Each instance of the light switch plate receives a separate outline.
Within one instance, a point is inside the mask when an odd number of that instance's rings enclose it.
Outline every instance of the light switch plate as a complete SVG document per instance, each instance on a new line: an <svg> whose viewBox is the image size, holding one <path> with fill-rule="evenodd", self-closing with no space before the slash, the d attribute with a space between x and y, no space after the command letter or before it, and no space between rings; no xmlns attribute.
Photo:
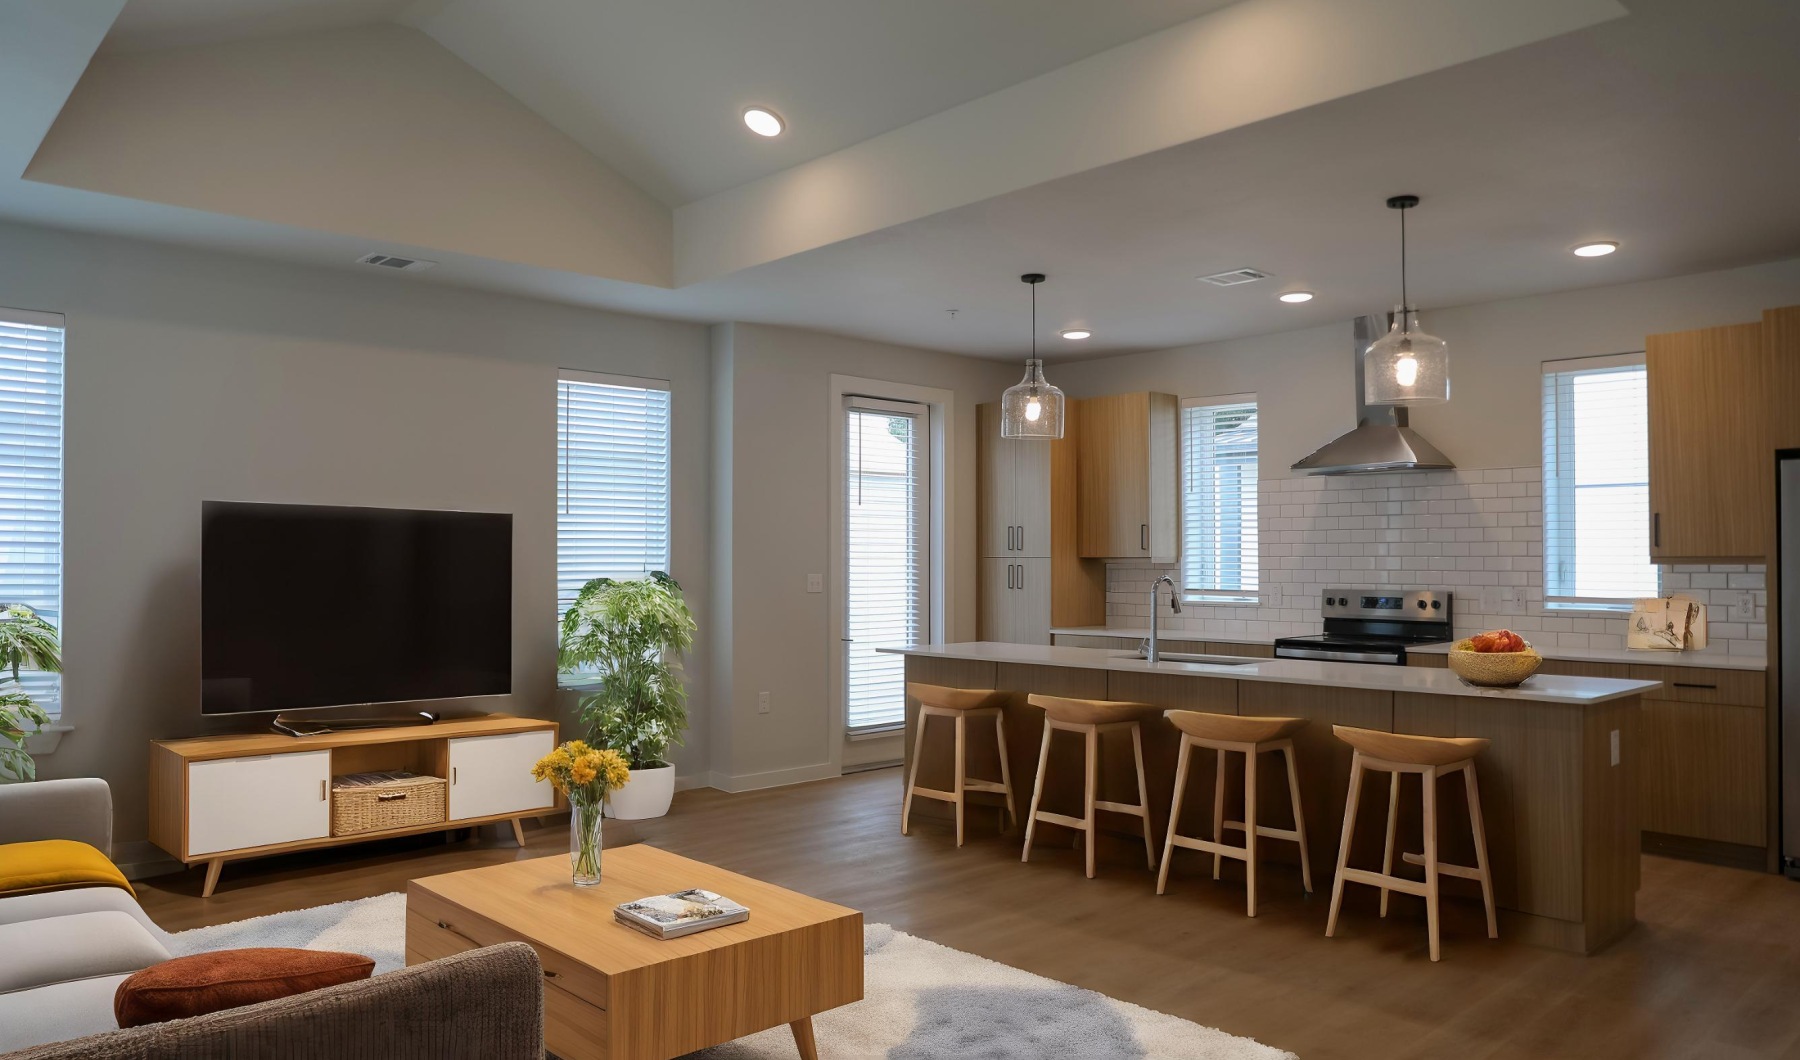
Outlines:
<svg viewBox="0 0 1800 1060"><path fill-rule="evenodd" d="M816 573L809 573L806 577L806 591L809 593L821 593L823 590L823 575Z"/></svg>
<svg viewBox="0 0 1800 1060"><path fill-rule="evenodd" d="M1515 586L1503 586L1499 588L1500 595L1501 613L1510 614L1523 614L1524 608L1521 588Z"/></svg>
<svg viewBox="0 0 1800 1060"><path fill-rule="evenodd" d="M767 691L758 692L757 705L757 710L759 714L769 714L771 711L771 693Z"/></svg>

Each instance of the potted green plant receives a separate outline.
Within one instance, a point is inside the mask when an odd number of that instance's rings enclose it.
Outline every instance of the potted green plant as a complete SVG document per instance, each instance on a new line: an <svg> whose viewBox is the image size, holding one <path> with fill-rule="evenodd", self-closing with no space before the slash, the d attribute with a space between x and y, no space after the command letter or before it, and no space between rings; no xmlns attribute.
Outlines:
<svg viewBox="0 0 1800 1060"><path fill-rule="evenodd" d="M590 744L619 751L631 769L630 783L612 795L607 813L622 820L660 817L668 811L674 789L674 767L665 760L670 746L680 744L687 727L686 692L681 680L680 656L691 647L697 626L677 583L665 573L657 570L643 580L594 579L583 586L562 619L558 669L581 691L576 712Z"/></svg>
<svg viewBox="0 0 1800 1060"><path fill-rule="evenodd" d="M51 721L50 717L24 690L20 677L22 668L55 673L61 670L60 648L57 630L29 607L19 604L0 605L0 666L10 684L0 686L0 781L36 779L35 763L25 749L26 740Z"/></svg>

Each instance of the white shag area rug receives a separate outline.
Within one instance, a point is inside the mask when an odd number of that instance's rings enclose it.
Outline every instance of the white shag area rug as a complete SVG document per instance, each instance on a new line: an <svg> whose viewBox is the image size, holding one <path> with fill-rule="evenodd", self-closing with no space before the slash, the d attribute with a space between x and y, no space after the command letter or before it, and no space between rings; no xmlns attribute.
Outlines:
<svg viewBox="0 0 1800 1060"><path fill-rule="evenodd" d="M865 928L865 999L813 1018L821 1060L1229 1060L1295 1060L1294 1054L939 945L876 923ZM165 936L167 947L177 955L240 947L277 946L357 952L375 958L377 975L404 966L404 894L393 894L271 915ZM791 1033L783 1026L692 1055L693 1060L791 1060L796 1054Z"/></svg>

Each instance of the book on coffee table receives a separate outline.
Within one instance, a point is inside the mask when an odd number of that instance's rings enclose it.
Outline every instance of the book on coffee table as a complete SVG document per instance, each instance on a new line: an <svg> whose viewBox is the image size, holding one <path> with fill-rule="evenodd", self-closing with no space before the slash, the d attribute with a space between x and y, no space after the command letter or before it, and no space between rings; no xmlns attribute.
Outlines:
<svg viewBox="0 0 1800 1060"><path fill-rule="evenodd" d="M626 903L615 908L615 918L621 923L659 939L672 939L747 920L750 914L747 908L710 891L694 888L665 895L653 896Z"/></svg>

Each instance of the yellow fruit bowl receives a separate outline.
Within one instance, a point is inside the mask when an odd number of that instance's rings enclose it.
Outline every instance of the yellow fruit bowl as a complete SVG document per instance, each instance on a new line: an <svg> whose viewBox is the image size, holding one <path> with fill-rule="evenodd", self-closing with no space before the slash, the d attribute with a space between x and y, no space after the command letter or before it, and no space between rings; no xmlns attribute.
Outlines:
<svg viewBox="0 0 1800 1060"><path fill-rule="evenodd" d="M1469 684L1487 687L1516 687L1534 674L1542 664L1542 656L1528 645L1526 651L1516 652L1492 653L1477 652L1470 649L1470 639L1455 642L1448 654L1448 667Z"/></svg>

